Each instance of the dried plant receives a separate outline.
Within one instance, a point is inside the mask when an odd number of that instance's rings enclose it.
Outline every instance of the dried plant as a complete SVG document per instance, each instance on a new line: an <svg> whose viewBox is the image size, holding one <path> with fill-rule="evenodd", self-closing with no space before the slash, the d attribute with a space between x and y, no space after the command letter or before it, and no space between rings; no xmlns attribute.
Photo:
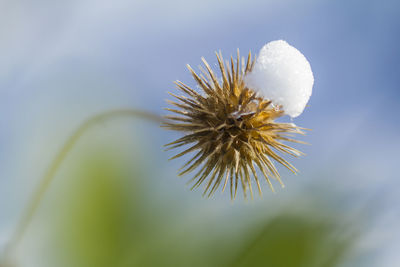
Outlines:
<svg viewBox="0 0 400 267"><path fill-rule="evenodd" d="M247 59L241 58L238 51L236 61L231 57L230 61L224 62L221 53L216 53L222 78L220 80L203 57L202 60L206 69L201 68L202 75L197 74L189 65L187 66L202 93L177 80L176 85L185 95L180 96L170 93L177 101L167 101L178 109L167 108L167 110L176 114L166 116L170 121L164 124L166 128L186 133L184 136L166 145L168 150L191 144L190 147L170 159L176 159L194 151L198 152L180 169L179 176L197 170L197 172L189 182L194 182L192 189L196 188L205 183L204 195L212 196L220 185L223 184L222 192L229 181L231 198L236 198L238 184L240 181L245 198L248 188L253 198L252 177L257 185L258 191L261 196L261 187L256 168L260 170L272 190L271 178L278 180L282 187L284 186L273 161L278 162L293 172L297 172L296 168L278 154L278 152L289 154L296 157L302 155L300 151L285 144L285 141L300 143L304 142L293 139L293 134L304 134L303 129L291 123L283 123L274 121L284 114L282 106L273 105L271 101L262 97L254 90L247 87L244 81L244 77L251 72L255 61L249 52Z"/></svg>

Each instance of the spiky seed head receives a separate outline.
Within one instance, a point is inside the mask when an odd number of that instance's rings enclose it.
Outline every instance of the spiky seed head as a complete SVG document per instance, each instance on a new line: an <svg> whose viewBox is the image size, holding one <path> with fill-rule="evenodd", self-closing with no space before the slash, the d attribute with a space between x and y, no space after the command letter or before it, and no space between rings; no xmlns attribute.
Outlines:
<svg viewBox="0 0 400 267"><path fill-rule="evenodd" d="M195 153L191 158L180 170L179 175L183 175L196 170L194 177L189 181L194 183L192 189L204 184L204 195L212 196L221 184L223 192L229 182L231 198L236 197L239 182L246 198L248 189L253 198L252 179L253 178L261 195L260 179L257 174L257 168L273 190L271 178L278 180L282 187L284 186L273 161L281 164L293 172L297 172L296 168L278 154L279 152L289 154L296 157L302 155L301 152L283 143L285 141L300 143L305 143L291 138L293 134L304 134L303 129L292 123L283 123L274 121L284 114L281 106L273 105L270 100L263 98L255 91L247 87L244 81L244 77L251 72L255 61L249 52L247 59L240 58L238 49L236 61L231 56L230 61L224 62L221 53L216 53L220 71L222 76L220 80L203 57L202 59L205 69L201 67L201 74L197 74L189 65L187 66L202 93L179 81L174 82L184 95L170 94L177 100L168 102L177 108L167 108L165 109L176 114L165 116L169 121L163 127L185 133L184 136L166 145L167 150L189 145L191 146L170 159L178 158L191 152Z"/></svg>

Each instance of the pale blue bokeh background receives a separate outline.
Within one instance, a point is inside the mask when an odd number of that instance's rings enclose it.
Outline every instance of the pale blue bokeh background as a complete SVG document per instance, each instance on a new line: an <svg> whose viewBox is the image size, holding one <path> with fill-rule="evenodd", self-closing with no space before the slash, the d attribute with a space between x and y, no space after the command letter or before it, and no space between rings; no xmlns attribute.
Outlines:
<svg viewBox="0 0 400 267"><path fill-rule="evenodd" d="M363 242L366 249L371 249L369 266L392 266L399 261L400 238L399 219L400 193L398 165L400 161L399 118L400 51L398 47L400 36L400 4L396 1L181 1L97 1L93 0L57 1L24 1L0 0L0 244L4 244L27 197L55 152L71 131L85 118L102 110L119 107L136 107L163 114L168 91L175 90L172 82L177 79L194 85L184 64L199 65L202 55L215 66L214 51L221 50L225 57L235 53L238 47L244 54L251 50L256 53L267 42L278 39L284 39L304 53L311 63L315 78L314 91L308 107L302 115L294 120L296 124L312 129L304 139L313 146L299 147L307 153L307 157L292 162L302 171L295 177L281 169L288 189L272 197L274 202L289 201L291 194L318 194L323 191L332 192L333 203L340 209L361 209L373 215ZM143 154L159 165L158 175L150 182L162 196L172 195L186 202L222 210L229 204L228 195L215 197L223 201L203 200L200 192L190 193L182 180L176 179L175 172L182 162L166 162L171 153L161 152L162 145L179 135L145 124L136 124L131 126L142 139ZM270 195L264 183L265 198L252 205L262 205Z"/></svg>

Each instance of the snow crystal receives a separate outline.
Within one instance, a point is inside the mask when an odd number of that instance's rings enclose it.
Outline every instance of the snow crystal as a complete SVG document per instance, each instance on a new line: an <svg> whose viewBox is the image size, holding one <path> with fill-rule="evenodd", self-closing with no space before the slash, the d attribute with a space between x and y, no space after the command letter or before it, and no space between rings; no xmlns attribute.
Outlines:
<svg viewBox="0 0 400 267"><path fill-rule="evenodd" d="M255 63L253 70L245 78L245 82L247 87L260 92L265 98L271 100L276 105L282 105L284 112L293 118L299 116L303 111L311 95L314 79L312 71L309 63L303 54L285 41L281 40L277 40L268 43L261 49Z"/></svg>

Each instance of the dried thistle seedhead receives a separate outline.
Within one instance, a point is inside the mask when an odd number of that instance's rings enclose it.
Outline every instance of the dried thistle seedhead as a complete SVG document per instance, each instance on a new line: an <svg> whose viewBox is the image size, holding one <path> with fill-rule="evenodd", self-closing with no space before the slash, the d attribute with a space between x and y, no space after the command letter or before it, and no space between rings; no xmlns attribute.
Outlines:
<svg viewBox="0 0 400 267"><path fill-rule="evenodd" d="M218 62L222 77L221 82L203 57L204 68L199 76L188 64L188 69L203 92L201 94L178 80L175 85L186 95L180 96L171 94L177 101L167 101L178 109L166 108L177 115L165 117L171 121L163 125L169 129L184 132L186 135L179 139L166 145L171 150L185 145L192 144L189 148L171 158L175 159L191 152L198 151L180 170L179 176L199 169L190 182L194 182L192 189L196 188L205 183L204 195L211 196L222 183L224 191L229 181L231 197L236 198L238 184L240 181L245 198L248 188L253 198L252 181L253 176L261 196L261 189L256 167L260 170L272 190L274 190L270 179L274 178L284 187L278 172L274 165L273 161L279 162L294 173L298 172L296 168L280 156L276 152L286 153L296 157L303 153L281 142L284 141L299 143L303 142L292 139L292 134L303 134L303 128L298 127L292 123L281 123L274 121L284 114L281 106L275 106L268 100L260 96L250 88L247 88L244 82L244 77L252 70L254 63L249 52L247 59L241 58L238 50L236 63L231 56L230 62L224 62L221 53L217 54Z"/></svg>

